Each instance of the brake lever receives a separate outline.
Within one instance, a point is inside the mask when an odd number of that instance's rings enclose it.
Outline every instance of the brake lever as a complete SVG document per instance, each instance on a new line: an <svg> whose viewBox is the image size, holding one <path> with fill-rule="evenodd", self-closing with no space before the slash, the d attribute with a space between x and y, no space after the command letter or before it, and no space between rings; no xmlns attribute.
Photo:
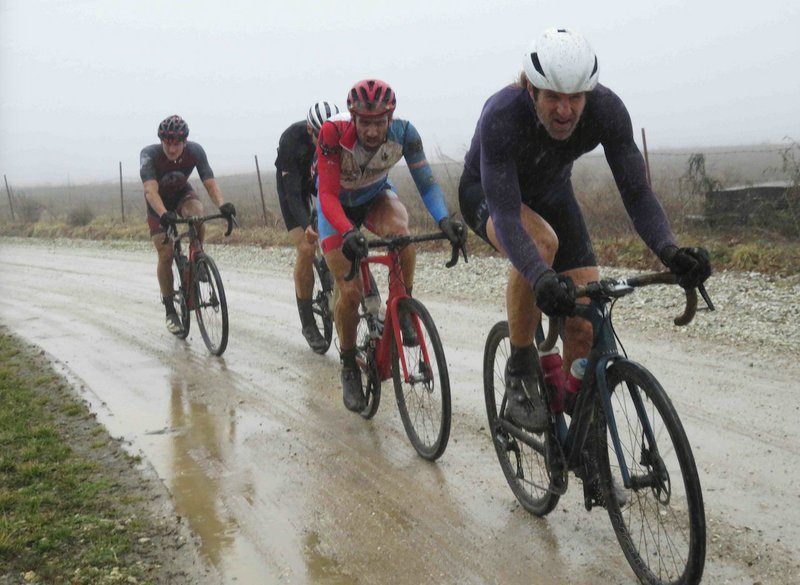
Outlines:
<svg viewBox="0 0 800 585"><path fill-rule="evenodd" d="M700 294L707 306L707 310L711 311L715 311L715 307L708 294L705 288L704 284L701 284L697 287Z"/></svg>
<svg viewBox="0 0 800 585"><path fill-rule="evenodd" d="M360 258L356 258L352 261L350 271L345 275L344 280L350 282L356 276L359 264Z"/></svg>

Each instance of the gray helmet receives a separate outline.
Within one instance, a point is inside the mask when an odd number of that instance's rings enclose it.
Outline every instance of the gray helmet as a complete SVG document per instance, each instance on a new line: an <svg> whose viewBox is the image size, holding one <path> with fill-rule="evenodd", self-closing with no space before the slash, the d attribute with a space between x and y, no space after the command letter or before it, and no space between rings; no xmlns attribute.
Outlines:
<svg viewBox="0 0 800 585"><path fill-rule="evenodd" d="M596 55L587 41L579 34L570 30L551 28L543 32L530 46L524 57L524 70L528 79L533 86L540 89L548 89L556 92L570 94L591 91L597 85L599 74Z"/></svg>

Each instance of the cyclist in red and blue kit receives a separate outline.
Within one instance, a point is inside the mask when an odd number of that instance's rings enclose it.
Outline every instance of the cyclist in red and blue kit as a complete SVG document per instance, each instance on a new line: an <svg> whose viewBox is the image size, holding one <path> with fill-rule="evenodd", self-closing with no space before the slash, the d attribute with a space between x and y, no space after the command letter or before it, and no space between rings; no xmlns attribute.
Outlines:
<svg viewBox="0 0 800 585"><path fill-rule="evenodd" d="M425 154L419 133L410 122L392 117L396 106L396 94L387 83L376 79L366 79L355 84L348 94L347 105L350 115L342 114L327 121L322 125L317 147L317 160L319 204L318 226L322 249L341 293L333 312L339 338L344 405L351 411L362 411L366 401L355 359L357 312L361 294L359 279L344 281L354 259L368 255L366 239L359 229L362 225L380 237L409 235L408 214L388 176L389 170L404 157L423 202L432 217L451 242L462 245L467 232L460 221L449 217L444 195L434 176ZM400 253L404 281L409 292L412 290L416 255L413 246L406 246ZM407 315L401 315L400 322L405 344L415 344L416 335Z"/></svg>
<svg viewBox="0 0 800 585"><path fill-rule="evenodd" d="M222 193L217 184L203 148L197 142L188 142L189 128L185 121L177 114L163 120L158 127L159 144L153 144L142 149L140 156L140 176L143 183L147 209L147 221L151 237L158 254L157 275L163 303L166 311L166 326L171 333L180 335L182 328L173 300L174 283L172 270L173 248L171 241L164 242L164 234L167 229L174 229L174 220L180 217L198 216L203 215L203 206L188 179L196 167L208 195L224 216L235 216L235 208L232 203L224 203ZM205 230L200 225L201 240Z"/></svg>
<svg viewBox="0 0 800 585"><path fill-rule="evenodd" d="M712 271L708 254L703 248L678 247L665 213L647 181L643 158L634 141L630 116L619 96L598 82L598 63L594 52L583 36L565 29L547 29L524 54L524 70L518 82L497 92L485 102L467 155L459 188L460 211L468 224L477 234L508 257L513 267L507 285L507 310L511 347L506 376L509 415L519 426L538 433L546 429L547 417L542 398L534 391L528 396L525 388L535 388L532 379L536 355L532 337L540 314L571 316L575 308L574 287L598 280L599 274L591 242L570 181L573 161L601 144L628 214L638 234L687 289L702 284ZM572 361L590 353L592 325L582 318L567 318L564 334L564 366L568 369Z"/></svg>

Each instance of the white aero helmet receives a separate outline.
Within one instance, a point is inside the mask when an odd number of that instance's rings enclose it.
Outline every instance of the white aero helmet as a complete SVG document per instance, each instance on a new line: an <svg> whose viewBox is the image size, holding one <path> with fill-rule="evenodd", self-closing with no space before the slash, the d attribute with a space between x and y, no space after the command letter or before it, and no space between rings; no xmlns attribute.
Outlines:
<svg viewBox="0 0 800 585"><path fill-rule="evenodd" d="M323 123L334 115L339 113L339 109L335 104L325 101L321 101L314 104L308 111L307 118L307 122L313 129L315 133L320 131L320 129Z"/></svg>
<svg viewBox="0 0 800 585"><path fill-rule="evenodd" d="M524 57L524 70L528 79L533 86L540 89L548 89L556 92L570 94L591 91L597 84L599 75L597 58L589 43L578 33L564 29L551 28L543 32L530 46Z"/></svg>

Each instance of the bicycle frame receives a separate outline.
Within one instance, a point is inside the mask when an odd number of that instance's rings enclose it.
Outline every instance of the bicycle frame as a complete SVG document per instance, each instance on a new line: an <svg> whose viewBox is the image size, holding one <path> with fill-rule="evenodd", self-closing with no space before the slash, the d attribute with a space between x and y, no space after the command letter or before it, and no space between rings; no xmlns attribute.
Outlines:
<svg viewBox="0 0 800 585"><path fill-rule="evenodd" d="M187 222L188 231L178 234L174 241L174 251L175 257L179 257L182 253L182 247L181 240L188 237L189 241L187 258L187 262L181 275L182 285L188 293L186 300L188 310L195 310L197 302L195 288L191 285L194 274L193 268L198 254L203 251L202 243L199 238L199 233L196 222Z"/></svg>
<svg viewBox="0 0 800 585"><path fill-rule="evenodd" d="M623 455L606 375L606 371L613 362L628 358L620 354L611 322L611 306L614 299L632 293L636 286L658 283L674 284L674 276L664 273L656 273L617 284L605 294L592 293L590 303L576 306L576 315L590 321L593 332L593 341L581 390L577 397L574 413L568 426L562 413L556 414L556 433L565 455L568 470L581 466L585 446L592 425L593 401L596 392L601 401L610 435L625 487L630 489L634 483ZM629 391L649 445L658 446L638 388L628 387ZM684 325L691 321L697 308L697 293L693 290L687 292L687 301L685 313L674 320L676 325ZM600 291L600 283L595 283L578 292L578 296L587 296L590 287ZM714 310L703 288L699 288L710 310ZM537 332L537 345L541 344L544 337L540 326ZM544 345L555 341L555 337L550 335Z"/></svg>
<svg viewBox="0 0 800 585"><path fill-rule="evenodd" d="M369 274L369 264L379 264L387 267L389 274L389 292L386 304L388 305L381 335L375 342L375 357L381 382L391 377L391 343L393 338L395 342L405 382L411 382L402 345L397 305L401 299L409 298L402 273L398 250L392 247L386 254L369 256L360 260L360 271L365 296L372 292ZM425 361L429 360L427 344L422 344L421 347ZM419 324L416 320L413 324L418 336L422 339L422 332Z"/></svg>

